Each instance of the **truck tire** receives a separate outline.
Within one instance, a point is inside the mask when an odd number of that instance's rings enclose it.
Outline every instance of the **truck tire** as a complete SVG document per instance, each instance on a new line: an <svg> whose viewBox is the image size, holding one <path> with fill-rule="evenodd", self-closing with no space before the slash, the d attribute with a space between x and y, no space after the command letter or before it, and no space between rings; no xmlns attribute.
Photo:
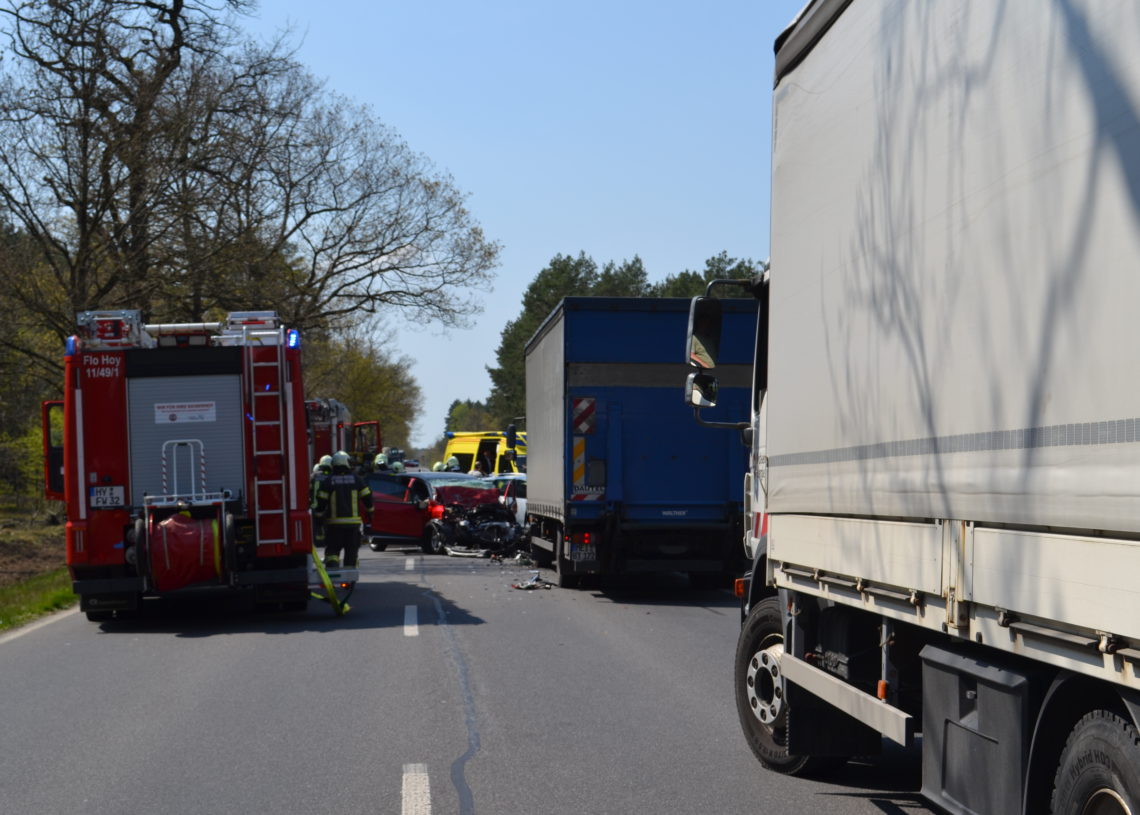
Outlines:
<svg viewBox="0 0 1140 815"><path fill-rule="evenodd" d="M1140 812L1140 735L1130 722L1108 710L1094 710L1079 720L1070 734L1062 752L1054 782L1050 811L1054 815L1123 815Z"/></svg>
<svg viewBox="0 0 1140 815"><path fill-rule="evenodd" d="M374 552L383 552L386 550L387 544L377 539L374 538L369 540L369 548ZM421 549L422 547L422 541L421 543Z"/></svg>
<svg viewBox="0 0 1140 815"><path fill-rule="evenodd" d="M556 581L559 588L578 588L581 584L581 576L571 573L569 567L569 562L564 556L564 542L561 541L561 534L556 542L554 558L554 563L556 574Z"/></svg>
<svg viewBox="0 0 1140 815"><path fill-rule="evenodd" d="M766 597L754 605L743 625L738 641L735 659L735 693L739 719L747 742L755 755L764 766L776 772L789 775L817 775L843 764L846 759L838 757L792 756L787 753L786 728L788 709L785 698L780 660L783 654L783 631L778 597Z"/></svg>

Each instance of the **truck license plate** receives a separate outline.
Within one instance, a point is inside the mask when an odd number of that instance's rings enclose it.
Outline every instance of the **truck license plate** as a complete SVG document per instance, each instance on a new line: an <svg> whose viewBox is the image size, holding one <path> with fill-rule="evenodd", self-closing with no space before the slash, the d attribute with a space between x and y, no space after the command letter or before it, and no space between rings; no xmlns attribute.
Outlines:
<svg viewBox="0 0 1140 815"><path fill-rule="evenodd" d="M589 561L596 560L596 547L592 544L588 545L582 544L571 544L570 555L570 560L575 561Z"/></svg>
<svg viewBox="0 0 1140 815"><path fill-rule="evenodd" d="M123 486L97 486L89 488L90 500L90 507L95 508L120 507L124 505L125 491Z"/></svg>

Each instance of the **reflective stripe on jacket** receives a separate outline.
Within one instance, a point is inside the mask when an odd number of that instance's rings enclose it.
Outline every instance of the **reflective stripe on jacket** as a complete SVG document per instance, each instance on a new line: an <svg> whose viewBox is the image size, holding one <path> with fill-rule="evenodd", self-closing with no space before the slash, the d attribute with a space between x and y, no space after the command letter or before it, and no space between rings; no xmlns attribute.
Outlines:
<svg viewBox="0 0 1140 815"><path fill-rule="evenodd" d="M329 525L354 525L362 523L359 507L362 503L367 510L372 510L372 496L371 491L360 477L353 473L334 473L325 476L318 481L313 500L312 507L316 515Z"/></svg>

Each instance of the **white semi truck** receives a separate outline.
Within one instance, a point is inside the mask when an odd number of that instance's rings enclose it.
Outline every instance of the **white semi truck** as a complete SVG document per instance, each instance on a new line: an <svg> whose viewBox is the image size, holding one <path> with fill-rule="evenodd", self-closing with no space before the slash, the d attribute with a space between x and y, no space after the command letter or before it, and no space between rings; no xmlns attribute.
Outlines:
<svg viewBox="0 0 1140 815"><path fill-rule="evenodd" d="M1140 814L1140 247L1140 4L1086 0L940 1L812 0L777 42L773 110L770 270L761 278L739 283L760 299L752 411L739 425L751 447L745 545L755 564L743 590L743 623L735 661L737 706L747 740L762 763L778 771L799 774L879 749L884 738L908 745L921 733L923 795L950 813ZM690 317L688 402L698 408L715 403L716 352L717 301L698 297Z"/></svg>

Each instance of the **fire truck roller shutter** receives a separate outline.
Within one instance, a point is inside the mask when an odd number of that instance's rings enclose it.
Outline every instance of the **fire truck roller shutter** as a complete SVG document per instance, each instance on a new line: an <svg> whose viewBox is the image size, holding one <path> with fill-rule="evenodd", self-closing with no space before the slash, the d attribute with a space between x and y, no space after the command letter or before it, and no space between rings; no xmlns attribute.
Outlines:
<svg viewBox="0 0 1140 815"><path fill-rule="evenodd" d="M245 467L241 379L239 374L132 378L128 382L128 401L131 477L131 503L141 505L143 495L187 494L191 492L218 492L229 489L236 499L242 492L245 481ZM201 443L167 447L165 484L163 474L163 449L167 441L194 440Z"/></svg>

